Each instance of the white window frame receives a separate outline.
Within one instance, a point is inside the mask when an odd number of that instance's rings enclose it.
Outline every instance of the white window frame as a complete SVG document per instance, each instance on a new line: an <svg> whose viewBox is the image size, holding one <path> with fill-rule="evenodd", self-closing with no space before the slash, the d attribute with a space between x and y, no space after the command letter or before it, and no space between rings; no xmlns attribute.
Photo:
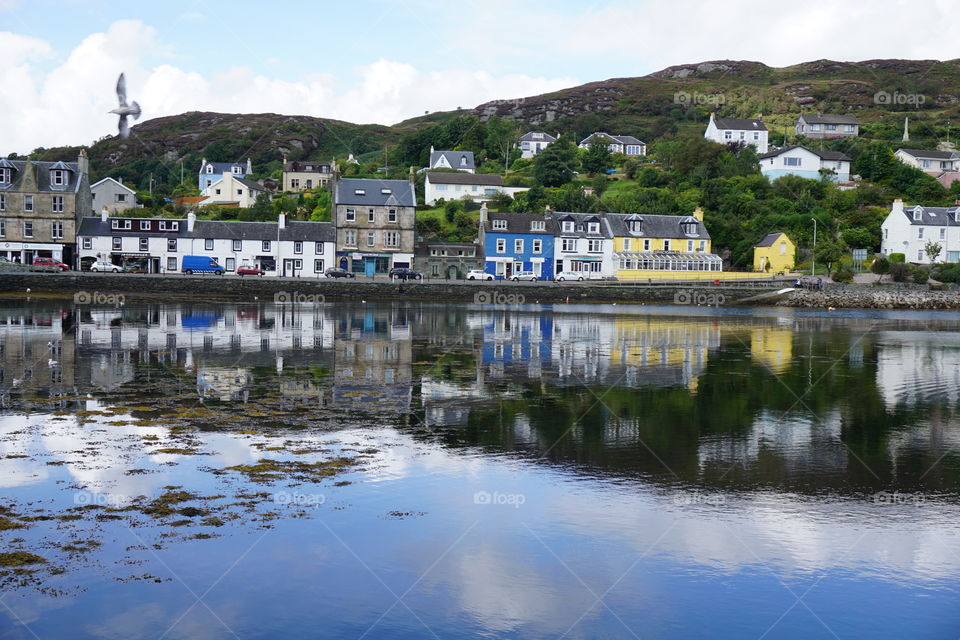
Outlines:
<svg viewBox="0 0 960 640"><path fill-rule="evenodd" d="M520 254L524 253L524 244L525 246L524 240L519 238L514 238L514 254Z"/></svg>
<svg viewBox="0 0 960 640"><path fill-rule="evenodd" d="M64 209L64 196L52 196L52 212L57 213L63 213Z"/></svg>
<svg viewBox="0 0 960 640"><path fill-rule="evenodd" d="M205 238L204 241L204 250L206 251L210 251L214 250L214 239L210 238Z"/></svg>
<svg viewBox="0 0 960 640"><path fill-rule="evenodd" d="M23 221L23 234L25 238L30 238L34 237L33 226L33 221ZM27 232L29 228L29 233Z"/></svg>
<svg viewBox="0 0 960 640"><path fill-rule="evenodd" d="M271 250L271 241L263 240L261 244L261 250L264 252L270 252Z"/></svg>
<svg viewBox="0 0 960 640"><path fill-rule="evenodd" d="M392 223L397 222L398 218L398 212L396 208L392 208L388 210L388 222Z"/></svg>
<svg viewBox="0 0 960 640"><path fill-rule="evenodd" d="M122 251L122 242L123 238L114 236L111 241L111 251Z"/></svg>
<svg viewBox="0 0 960 640"><path fill-rule="evenodd" d="M572 238L564 238L560 241L562 242L561 247L561 252L575 252L577 243L576 239Z"/></svg>
<svg viewBox="0 0 960 640"><path fill-rule="evenodd" d="M177 238L167 238L167 252L177 252Z"/></svg>
<svg viewBox="0 0 960 640"><path fill-rule="evenodd" d="M324 259L314 259L314 273L320 273L324 272Z"/></svg>
<svg viewBox="0 0 960 640"><path fill-rule="evenodd" d="M303 252L303 242L301 241L295 241L294 244L294 254L302 254Z"/></svg>
<svg viewBox="0 0 960 640"><path fill-rule="evenodd" d="M345 208L345 220L348 222L354 222L356 219L356 208Z"/></svg>
<svg viewBox="0 0 960 640"><path fill-rule="evenodd" d="M502 238L498 238L496 241L496 253L503 254L506 252L506 239Z"/></svg>
<svg viewBox="0 0 960 640"><path fill-rule="evenodd" d="M167 271L177 271L177 257L173 256L167 256L166 267Z"/></svg>
<svg viewBox="0 0 960 640"><path fill-rule="evenodd" d="M51 239L62 239L64 235L64 227L63 222L56 221L51 223Z"/></svg>
<svg viewBox="0 0 960 640"><path fill-rule="evenodd" d="M150 229L150 224L149 220L143 220L141 221L140 222L140 229L141 231L145 230L149 231Z"/></svg>
<svg viewBox="0 0 960 640"><path fill-rule="evenodd" d="M138 248L140 252L149 252L149 238L138 238Z"/></svg>
<svg viewBox="0 0 960 640"><path fill-rule="evenodd" d="M34 211L34 199L33 195L24 195L24 211Z"/></svg>
<svg viewBox="0 0 960 640"><path fill-rule="evenodd" d="M237 252L238 252L242 250L242 241L238 239L234 239L233 241L232 239L232 251Z"/></svg>
<svg viewBox="0 0 960 640"><path fill-rule="evenodd" d="M532 239L532 253L537 254L542 254L542 239Z"/></svg>
<svg viewBox="0 0 960 640"><path fill-rule="evenodd" d="M505 230L507 227L507 221L504 219L494 219L492 222L492 229L497 230Z"/></svg>
<svg viewBox="0 0 960 640"><path fill-rule="evenodd" d="M376 244L376 231L369 231L367 234L367 244L366 246L370 247L374 247Z"/></svg>
<svg viewBox="0 0 960 640"><path fill-rule="evenodd" d="M81 241L82 249L87 250L92 250L92 237L83 237Z"/></svg>
<svg viewBox="0 0 960 640"><path fill-rule="evenodd" d="M323 255L324 253L324 243L319 241L318 241L316 242L315 243L315 255Z"/></svg>

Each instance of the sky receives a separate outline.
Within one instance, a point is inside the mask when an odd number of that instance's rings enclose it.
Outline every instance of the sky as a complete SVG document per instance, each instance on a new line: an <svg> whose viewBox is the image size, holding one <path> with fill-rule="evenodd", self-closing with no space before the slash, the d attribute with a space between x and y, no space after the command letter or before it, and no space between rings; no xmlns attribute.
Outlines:
<svg viewBox="0 0 960 640"><path fill-rule="evenodd" d="M0 0L0 115L0 154L28 152L37 147L85 144L116 133L116 118L106 113L116 107L115 82L121 70L126 73L129 99L140 102L144 119L193 111L306 115L366 123L392 124L428 112L472 107L489 100L522 98L597 80L644 75L672 65L724 59L753 60L779 67L822 58L850 61L880 58L951 59L960 58L960 3L956 0L873 0L868 3L809 0L799 3L758 3L754 0L612 0L605 2L554 0L509 0L302 2L264 2L195 0L146 3L105 0Z"/></svg>

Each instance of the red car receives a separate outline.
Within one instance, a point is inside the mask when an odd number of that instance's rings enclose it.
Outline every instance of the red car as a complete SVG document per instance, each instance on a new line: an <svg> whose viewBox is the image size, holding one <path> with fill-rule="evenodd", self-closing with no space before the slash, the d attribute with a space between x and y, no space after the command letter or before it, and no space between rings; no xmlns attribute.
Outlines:
<svg viewBox="0 0 960 640"><path fill-rule="evenodd" d="M54 267L62 271L70 270L69 266L55 259L46 257L35 257L33 263L34 266Z"/></svg>
<svg viewBox="0 0 960 640"><path fill-rule="evenodd" d="M236 269L236 274L241 277L247 275L264 276L264 270L254 266L246 265L242 265Z"/></svg>

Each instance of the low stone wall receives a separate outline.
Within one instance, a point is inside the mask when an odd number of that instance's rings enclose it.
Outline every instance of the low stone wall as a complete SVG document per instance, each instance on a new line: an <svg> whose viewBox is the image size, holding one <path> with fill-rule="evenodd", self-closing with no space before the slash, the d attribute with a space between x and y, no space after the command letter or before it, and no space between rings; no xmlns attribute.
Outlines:
<svg viewBox="0 0 960 640"><path fill-rule="evenodd" d="M73 295L82 292L89 300L120 294L131 300L140 298L156 300L200 297L207 300L276 299L283 301L309 301L310 297L334 300L380 300L384 299L443 300L498 304L572 302L606 302L678 304L711 306L729 304L770 291L770 289L731 285L675 285L647 286L565 282L554 283L434 281L410 282L371 281L362 279L320 279L219 277L211 275L181 276L126 274L96 274L69 272L64 274L0 274L0 292L10 293L59 294Z"/></svg>
<svg viewBox="0 0 960 640"><path fill-rule="evenodd" d="M960 310L960 291L934 291L925 286L904 286L900 287L890 286L859 285L842 287L832 286L822 290L807 290L801 289L790 292L777 303L781 306L827 309L831 308L941 310Z"/></svg>

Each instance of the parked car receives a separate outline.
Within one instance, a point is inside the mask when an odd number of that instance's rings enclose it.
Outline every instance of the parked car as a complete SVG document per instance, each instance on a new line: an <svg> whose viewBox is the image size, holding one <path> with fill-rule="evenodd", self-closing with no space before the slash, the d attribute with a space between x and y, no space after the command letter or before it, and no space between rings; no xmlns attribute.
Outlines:
<svg viewBox="0 0 960 640"><path fill-rule="evenodd" d="M93 272L109 272L118 273L122 270L119 266L104 260L98 260L91 265L89 270Z"/></svg>
<svg viewBox="0 0 960 640"><path fill-rule="evenodd" d="M241 277L246 275L261 276L261 278L264 274L264 270L258 267L251 265L240 265L236 270L236 275L241 276Z"/></svg>
<svg viewBox="0 0 960 640"><path fill-rule="evenodd" d="M510 280L517 281L536 281L540 279L540 277L532 271L519 271L514 273L510 276Z"/></svg>
<svg viewBox="0 0 960 640"><path fill-rule="evenodd" d="M355 278L355 274L352 273L344 269L336 267L332 267L327 269L324 273L325 277L330 278Z"/></svg>
<svg viewBox="0 0 960 640"><path fill-rule="evenodd" d="M404 267L397 267L389 270L389 277L393 280L409 280L407 279L420 280L423 278L422 274L412 269Z"/></svg>
<svg viewBox="0 0 960 640"><path fill-rule="evenodd" d="M69 266L60 261L46 257L35 257L33 263L34 266L49 267L55 268L52 270L66 271L70 270Z"/></svg>
<svg viewBox="0 0 960 640"><path fill-rule="evenodd" d="M204 256L184 256L182 260L182 272L186 275L190 275L194 273L213 273L217 275L223 275L225 269L217 263L214 259Z"/></svg>
<svg viewBox="0 0 960 640"><path fill-rule="evenodd" d="M583 281L585 278L583 274L579 272L569 271L560 271L555 276L555 280L559 282L566 281Z"/></svg>
<svg viewBox="0 0 960 640"><path fill-rule="evenodd" d="M494 280L494 276L482 270L469 270L466 276L466 280L483 280L490 281Z"/></svg>

